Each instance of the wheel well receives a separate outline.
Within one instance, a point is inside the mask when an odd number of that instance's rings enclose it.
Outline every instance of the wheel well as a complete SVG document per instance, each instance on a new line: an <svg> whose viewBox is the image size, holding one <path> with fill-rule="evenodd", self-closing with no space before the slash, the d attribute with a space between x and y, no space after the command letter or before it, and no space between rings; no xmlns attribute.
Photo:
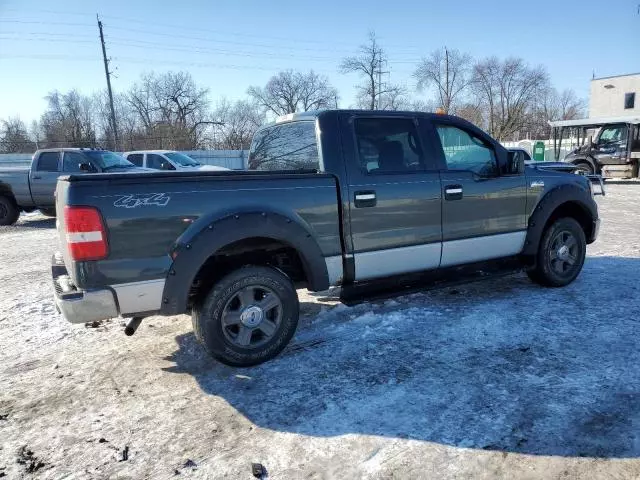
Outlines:
<svg viewBox="0 0 640 480"><path fill-rule="evenodd" d="M4 196L10 200L17 206L17 203L14 196L10 186L6 185L7 184L0 183L0 196Z"/></svg>
<svg viewBox="0 0 640 480"><path fill-rule="evenodd" d="M289 277L296 287L300 288L308 285L308 276L301 256L295 248L282 241L264 237L253 237L234 242L222 248L209 257L201 267L192 282L189 295L189 306L201 301L219 279L232 271L247 265L256 265L276 267Z"/></svg>
<svg viewBox="0 0 640 480"><path fill-rule="evenodd" d="M587 239L591 237L593 226L593 220L590 213L586 209L576 202L567 202L562 204L555 209L545 224L543 232L554 222L560 218L569 217L575 219L581 226Z"/></svg>

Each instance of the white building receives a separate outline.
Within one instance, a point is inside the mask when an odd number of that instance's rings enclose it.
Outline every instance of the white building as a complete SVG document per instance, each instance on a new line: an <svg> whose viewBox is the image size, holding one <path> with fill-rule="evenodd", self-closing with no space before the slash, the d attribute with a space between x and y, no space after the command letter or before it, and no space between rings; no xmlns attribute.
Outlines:
<svg viewBox="0 0 640 480"><path fill-rule="evenodd" d="M627 116L640 114L640 73L631 74L599 78L595 78L591 81L590 104L589 116L592 118L601 117Z"/></svg>

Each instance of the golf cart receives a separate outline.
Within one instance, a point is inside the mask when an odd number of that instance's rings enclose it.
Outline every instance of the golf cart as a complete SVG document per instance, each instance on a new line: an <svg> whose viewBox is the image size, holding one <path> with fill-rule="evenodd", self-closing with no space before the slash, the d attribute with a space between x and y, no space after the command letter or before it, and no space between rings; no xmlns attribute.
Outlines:
<svg viewBox="0 0 640 480"><path fill-rule="evenodd" d="M559 160L563 138L568 130L576 133L579 146L568 153L563 160L576 166L577 170L581 173L589 175L597 174L605 178L639 178L640 150L640 116L596 118L577 120L565 120L548 122L553 129L554 155L557 162Z"/></svg>

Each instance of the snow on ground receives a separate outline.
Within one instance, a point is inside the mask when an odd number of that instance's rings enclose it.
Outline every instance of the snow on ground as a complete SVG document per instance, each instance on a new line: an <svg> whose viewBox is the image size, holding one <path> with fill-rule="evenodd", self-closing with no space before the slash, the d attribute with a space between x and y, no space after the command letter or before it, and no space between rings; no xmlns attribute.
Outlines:
<svg viewBox="0 0 640 480"><path fill-rule="evenodd" d="M54 221L38 215L23 216L17 226L0 228L0 477L15 478L251 478L251 462L262 462L272 478L640 478L640 327L640 183L608 185L607 197L599 200L603 222L599 240L589 248L584 271L576 282L567 288L552 290L534 286L522 274L350 307L335 303L335 296L300 294L304 316L294 342L278 359L252 369L232 369L209 359L194 339L189 317L147 318L134 338L123 336L121 321L112 320L97 328L69 325L52 307L49 280L49 258L56 245Z"/></svg>

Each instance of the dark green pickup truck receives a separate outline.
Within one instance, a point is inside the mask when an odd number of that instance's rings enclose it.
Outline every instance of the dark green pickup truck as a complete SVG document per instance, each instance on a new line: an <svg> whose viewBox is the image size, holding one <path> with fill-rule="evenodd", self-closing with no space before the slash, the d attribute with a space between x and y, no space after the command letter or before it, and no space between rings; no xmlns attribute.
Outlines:
<svg viewBox="0 0 640 480"><path fill-rule="evenodd" d="M70 322L86 322L119 316L131 318L128 329L132 334L144 316L191 313L196 335L208 352L226 364L245 366L260 363L277 355L293 336L298 320L298 286L321 292L333 285L351 286L382 281L424 271L440 271L465 265L509 259L518 261L536 283L556 287L571 283L583 268L586 246L598 236L599 219L589 180L581 176L526 166L520 153L510 152L473 125L457 117L421 113L336 110L290 115L260 130L254 137L248 160L249 172L167 172L113 175L92 174L61 177L56 190L61 252L54 255L52 270L56 304Z"/></svg>

